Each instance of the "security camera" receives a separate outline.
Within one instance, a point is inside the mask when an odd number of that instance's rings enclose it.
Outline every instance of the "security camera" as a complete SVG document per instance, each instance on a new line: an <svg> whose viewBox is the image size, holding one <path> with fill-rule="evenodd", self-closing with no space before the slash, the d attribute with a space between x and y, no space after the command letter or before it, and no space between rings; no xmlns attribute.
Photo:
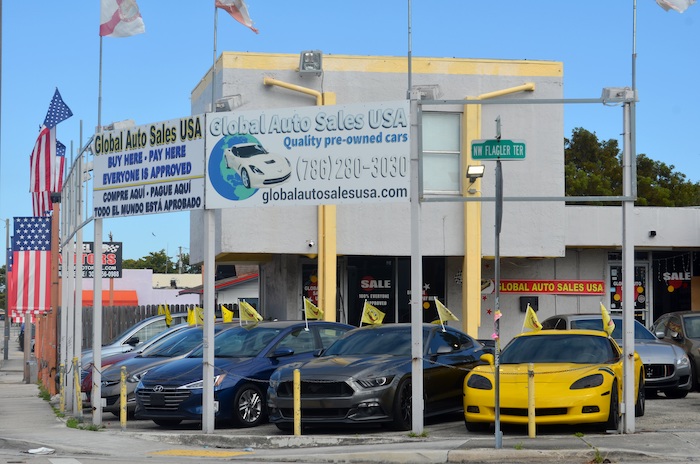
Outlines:
<svg viewBox="0 0 700 464"><path fill-rule="evenodd" d="M314 247L315 243L313 240L308 240L307 242L307 246L310 248Z"/></svg>

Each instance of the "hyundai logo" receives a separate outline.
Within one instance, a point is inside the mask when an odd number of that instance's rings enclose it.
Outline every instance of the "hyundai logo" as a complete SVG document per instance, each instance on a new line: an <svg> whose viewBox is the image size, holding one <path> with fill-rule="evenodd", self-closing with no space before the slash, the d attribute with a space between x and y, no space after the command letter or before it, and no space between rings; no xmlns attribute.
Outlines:
<svg viewBox="0 0 700 464"><path fill-rule="evenodd" d="M164 387L161 385L157 385L153 387L153 391L156 392L162 392L164 391Z"/></svg>

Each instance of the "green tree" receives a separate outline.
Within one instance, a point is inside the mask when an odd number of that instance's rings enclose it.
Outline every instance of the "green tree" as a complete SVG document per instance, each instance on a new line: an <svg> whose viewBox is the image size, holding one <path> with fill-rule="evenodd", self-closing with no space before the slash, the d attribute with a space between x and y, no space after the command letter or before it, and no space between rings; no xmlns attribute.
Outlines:
<svg viewBox="0 0 700 464"><path fill-rule="evenodd" d="M6 276L5 269L6 271L6 265L2 265L4 266L0 266L0 289L2 289L2 292L0 292L0 308L4 309L8 309L6 304L7 300L7 288L5 276Z"/></svg>
<svg viewBox="0 0 700 464"><path fill-rule="evenodd" d="M596 135L582 128L577 128L572 131L571 139L565 139L565 172L567 196L622 196L622 155L617 140L599 141ZM700 183L693 183L687 180L685 174L674 172L675 166L656 161L641 153L637 158L637 199L635 204L639 206L654 206L677 207L700 205ZM616 203L595 201L584 203L594 205L612 205Z"/></svg>
<svg viewBox="0 0 700 464"><path fill-rule="evenodd" d="M150 252L148 256L143 257L136 260L132 259L124 259L122 263L123 269L152 269L154 273L179 273L178 261L167 255L164 249L157 252ZM183 273L201 273L201 265L190 265L189 260L190 254L182 254L183 268Z"/></svg>

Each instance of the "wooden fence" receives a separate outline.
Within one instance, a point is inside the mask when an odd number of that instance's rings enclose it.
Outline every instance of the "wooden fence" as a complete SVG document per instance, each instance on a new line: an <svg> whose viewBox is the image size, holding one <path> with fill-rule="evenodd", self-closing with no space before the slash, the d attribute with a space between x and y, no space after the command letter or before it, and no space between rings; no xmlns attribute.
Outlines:
<svg viewBox="0 0 700 464"><path fill-rule="evenodd" d="M142 320L158 314L158 305L144 305L142 306L104 306L102 317L102 338L104 345L126 330ZM92 349L94 312L93 307L84 307L82 313L82 349ZM196 307L196 305L176 305L168 304L171 314L182 313L186 313L188 309ZM217 308L216 314L220 317L220 308Z"/></svg>

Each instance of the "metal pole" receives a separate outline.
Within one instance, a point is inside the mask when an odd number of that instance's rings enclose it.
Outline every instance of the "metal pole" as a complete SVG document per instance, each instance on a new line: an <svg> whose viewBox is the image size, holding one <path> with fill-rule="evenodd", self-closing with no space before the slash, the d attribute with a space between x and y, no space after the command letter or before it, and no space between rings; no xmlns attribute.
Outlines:
<svg viewBox="0 0 700 464"><path fill-rule="evenodd" d="M9 299L10 293L9 295L8 269L9 263L6 261L5 272L5 311L4 328L3 359L8 361L8 348L10 333L10 324ZM5 219L6 231L6 250L9 250L10 246L9 219ZM1 0L0 1L1 6Z"/></svg>
<svg viewBox="0 0 700 464"><path fill-rule="evenodd" d="M633 217L634 213L634 199L623 201L622 207L623 219L622 253L623 295L622 301L623 309L623 350L624 354L623 367L623 433L635 433L635 422L634 413L636 399L634 395L635 376L634 367L634 313L635 309L634 286L635 269L634 262ZM633 172L633 167L630 145L630 118L631 106L629 102L623 106L624 116L623 176L623 194L630 196L632 192Z"/></svg>
<svg viewBox="0 0 700 464"><path fill-rule="evenodd" d="M495 445L496 449L502 449L502 434L500 426L500 378L499 365L500 343L500 238L503 198L502 173L501 161L498 159L496 165L496 193L495 216L495 300L494 310L497 317L494 322L496 339L494 354L495 384Z"/></svg>
<svg viewBox="0 0 700 464"><path fill-rule="evenodd" d="M412 430L414 434L419 435L423 433L423 411L424 407L423 398L423 333L422 288L422 257L420 228L421 224L421 208L419 196L420 190L420 160L419 156L421 123L419 119L418 104L420 97L418 92L410 91L410 111L411 119L410 142L411 151L410 166L410 185L411 199L410 207L411 217L410 221L411 227L411 298L410 298L412 362Z"/></svg>

